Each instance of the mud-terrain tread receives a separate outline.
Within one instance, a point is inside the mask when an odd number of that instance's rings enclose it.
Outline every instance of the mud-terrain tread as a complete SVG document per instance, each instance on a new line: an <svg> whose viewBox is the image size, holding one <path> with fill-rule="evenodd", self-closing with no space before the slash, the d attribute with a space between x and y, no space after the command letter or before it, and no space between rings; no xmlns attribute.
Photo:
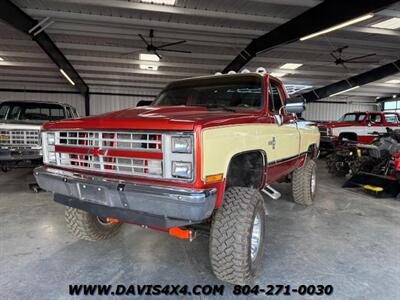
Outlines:
<svg viewBox="0 0 400 300"><path fill-rule="evenodd" d="M316 168L316 161L309 159L311 160L307 160L304 166L295 170L292 177L292 192L293 198L295 203L306 206L312 205L314 196L311 191L310 178L311 178L313 169Z"/></svg>
<svg viewBox="0 0 400 300"><path fill-rule="evenodd" d="M114 236L118 233L120 228L122 224L118 223L110 224L105 226L100 223L95 216L85 211L70 207L67 207L65 211L65 217L67 225L71 233L76 237L80 239L91 241L102 240L108 239Z"/></svg>
<svg viewBox="0 0 400 300"><path fill-rule="evenodd" d="M255 189L242 187L233 187L228 189L225 193L223 204L217 211L213 220L211 229L209 249L212 269L214 273L219 279L234 284L245 284L250 282L254 274L254 267L258 267L262 260L263 249L262 245L259 251L260 255L256 266L252 266L249 250L249 235L251 231L253 215L256 209L262 209L262 217L265 217L263 198L259 191Z"/></svg>

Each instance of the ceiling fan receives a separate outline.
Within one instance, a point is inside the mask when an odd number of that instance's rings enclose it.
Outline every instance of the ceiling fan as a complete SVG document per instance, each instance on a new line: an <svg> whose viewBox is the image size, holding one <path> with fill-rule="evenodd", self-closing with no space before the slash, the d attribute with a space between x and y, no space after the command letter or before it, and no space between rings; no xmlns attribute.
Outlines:
<svg viewBox="0 0 400 300"><path fill-rule="evenodd" d="M141 34L137 34L144 43L146 45L145 49L148 50L146 51L155 55L160 59L162 59L162 56L158 53L162 51L168 52L189 53L193 53L190 51L174 49L166 49L169 47L182 44L187 42L186 40L182 40L175 42L164 44L157 46L153 44L154 33L154 29L150 29L149 34L150 42ZM127 55L132 54L140 51L142 50L136 50L136 51L125 54Z"/></svg>
<svg viewBox="0 0 400 300"><path fill-rule="evenodd" d="M376 56L376 53L373 53L365 55L354 57L348 58L344 58L343 54L344 50L349 48L350 47L346 45L346 46L341 47L334 50L329 54L334 58L334 61L335 65L340 65L347 69L347 68L346 64L353 63L366 63L375 64L379 62L377 61L366 61L362 59L369 57Z"/></svg>

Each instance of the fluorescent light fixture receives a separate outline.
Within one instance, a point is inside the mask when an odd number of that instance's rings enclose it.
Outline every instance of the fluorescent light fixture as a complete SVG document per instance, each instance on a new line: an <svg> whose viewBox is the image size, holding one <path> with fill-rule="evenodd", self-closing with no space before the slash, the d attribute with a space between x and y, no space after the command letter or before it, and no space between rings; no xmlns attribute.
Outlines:
<svg viewBox="0 0 400 300"><path fill-rule="evenodd" d="M61 69L59 69L62 75L74 86L75 84L74 80L73 82L72 80L63 69L59 68Z"/></svg>
<svg viewBox="0 0 400 300"><path fill-rule="evenodd" d="M279 72L273 72L269 74L272 75L270 76L281 78L279 77L283 77L289 73Z"/></svg>
<svg viewBox="0 0 400 300"><path fill-rule="evenodd" d="M1 57L0 56L0 61L4 61L5 60Z"/></svg>
<svg viewBox="0 0 400 300"><path fill-rule="evenodd" d="M347 92L353 90L357 89L361 86L356 86L351 88L338 92L333 94L328 97L333 97Z"/></svg>
<svg viewBox="0 0 400 300"><path fill-rule="evenodd" d="M156 4L169 5L175 5L176 1L177 0L141 0L141 2L148 3Z"/></svg>
<svg viewBox="0 0 400 300"><path fill-rule="evenodd" d="M384 83L389 84L400 84L400 79L395 79L387 81Z"/></svg>
<svg viewBox="0 0 400 300"><path fill-rule="evenodd" d="M370 26L376 28L389 29L396 29L400 28L400 18L394 17L393 18L377 23L373 25Z"/></svg>
<svg viewBox="0 0 400 300"><path fill-rule="evenodd" d="M139 57L140 60L147 61L152 61L159 62L160 60L160 59L157 55L153 54L140 54Z"/></svg>
<svg viewBox="0 0 400 300"><path fill-rule="evenodd" d="M279 68L282 69L294 70L302 66L304 64L291 63L287 63L283 65Z"/></svg>
<svg viewBox="0 0 400 300"><path fill-rule="evenodd" d="M300 38L300 41L304 41L320 35L321 35L340 29L354 24L371 18L375 15L371 13L371 14L364 15L359 17L334 26L318 32Z"/></svg>
<svg viewBox="0 0 400 300"><path fill-rule="evenodd" d="M158 70L158 66L156 65L148 65L140 64L140 69L145 70L157 71Z"/></svg>

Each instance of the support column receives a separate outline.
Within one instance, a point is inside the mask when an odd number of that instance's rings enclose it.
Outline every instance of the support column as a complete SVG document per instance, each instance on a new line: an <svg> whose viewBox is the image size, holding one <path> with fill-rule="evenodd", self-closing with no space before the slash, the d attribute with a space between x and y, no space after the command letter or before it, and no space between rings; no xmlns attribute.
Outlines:
<svg viewBox="0 0 400 300"><path fill-rule="evenodd" d="M85 100L85 114L86 116L90 116L90 96L89 92L87 92L84 97L85 97L84 102Z"/></svg>

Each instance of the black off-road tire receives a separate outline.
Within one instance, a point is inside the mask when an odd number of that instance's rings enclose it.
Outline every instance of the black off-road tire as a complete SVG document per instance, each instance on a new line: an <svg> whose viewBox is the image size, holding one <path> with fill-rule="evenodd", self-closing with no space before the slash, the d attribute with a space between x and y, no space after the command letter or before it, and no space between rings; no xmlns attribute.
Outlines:
<svg viewBox="0 0 400 300"><path fill-rule="evenodd" d="M307 206L312 205L315 196L317 184L316 167L316 162L310 159L306 161L304 166L295 170L292 175L292 193L295 203ZM312 187L311 179L314 172L315 176L315 187L313 192Z"/></svg>
<svg viewBox="0 0 400 300"><path fill-rule="evenodd" d="M91 241L102 240L108 239L116 235L119 231L121 227L122 223L108 223L103 219L82 210L70 207L67 207L65 211L65 217L67 226L72 234L76 237L80 239Z"/></svg>
<svg viewBox="0 0 400 300"><path fill-rule="evenodd" d="M213 220L211 228L209 250L212 269L218 279L234 284L248 284L253 278L261 264L264 250L265 216L264 200L259 191L255 189L242 187L230 187L225 193L222 206L217 210ZM251 258L251 241L254 219L258 214L261 225L261 231L258 251L253 260Z"/></svg>

